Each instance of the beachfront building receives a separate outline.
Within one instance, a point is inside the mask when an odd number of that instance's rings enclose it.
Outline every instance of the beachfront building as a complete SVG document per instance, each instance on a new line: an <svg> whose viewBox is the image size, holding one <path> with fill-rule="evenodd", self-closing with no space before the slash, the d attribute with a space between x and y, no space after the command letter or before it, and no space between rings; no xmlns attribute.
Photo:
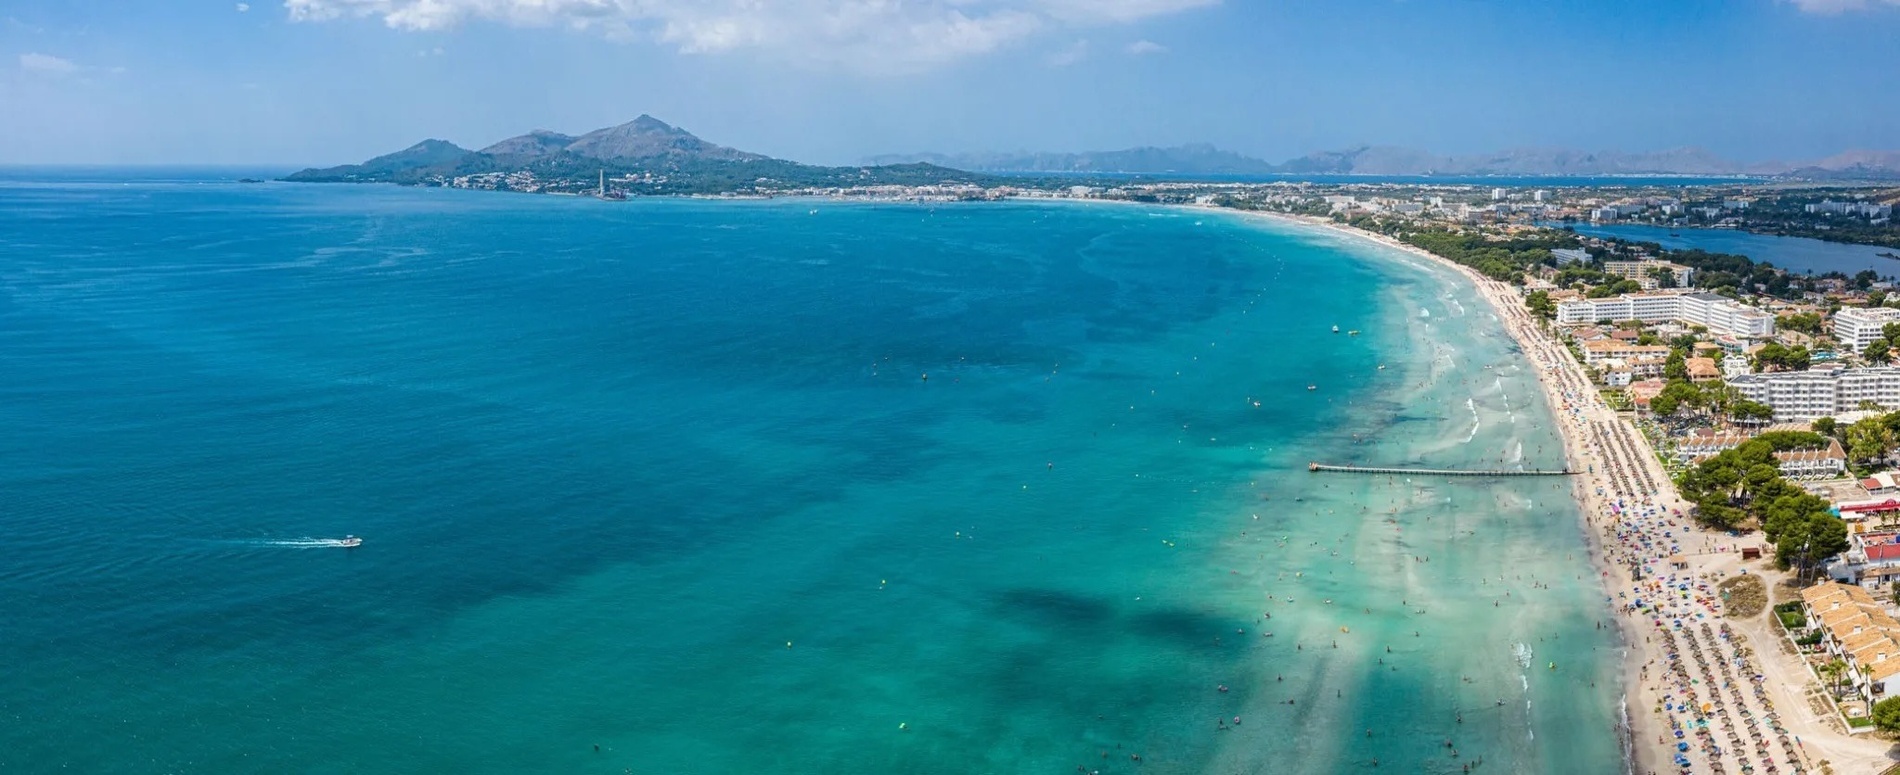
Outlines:
<svg viewBox="0 0 1900 775"><path fill-rule="evenodd" d="M1666 358L1669 353L1669 347L1661 345L1640 345L1630 342L1613 338L1605 338L1583 342L1580 346L1584 354L1586 364L1595 366L1609 359L1621 360L1632 364L1636 361L1657 358Z"/></svg>
<svg viewBox="0 0 1900 775"><path fill-rule="evenodd" d="M1872 495L1882 495L1896 493L1900 493L1900 477L1896 477L1895 472L1879 472L1861 480L1860 485Z"/></svg>
<svg viewBox="0 0 1900 775"><path fill-rule="evenodd" d="M1774 316L1712 293L1684 293L1650 292L1595 299L1583 299L1558 303L1557 322L1561 325L1581 325L1605 320L1612 321L1639 320L1645 322L1679 321L1686 324L1703 326L1713 333L1749 337L1767 337L1774 333Z"/></svg>
<svg viewBox="0 0 1900 775"><path fill-rule="evenodd" d="M1605 261L1604 266L1605 273L1614 276L1639 282L1645 290L1656 290L1659 286L1659 281L1654 275L1655 270L1661 269L1669 271L1673 278L1675 287L1689 287L1695 271L1691 268L1670 262L1653 259L1644 259L1635 261Z"/></svg>
<svg viewBox="0 0 1900 775"><path fill-rule="evenodd" d="M1887 410L1900 408L1900 367L1846 368L1833 363L1803 371L1750 374L1730 378L1727 383L1738 390L1743 397L1772 407L1776 421L1805 421L1855 411L1868 402Z"/></svg>
<svg viewBox="0 0 1900 775"><path fill-rule="evenodd" d="M1847 666L1846 677L1857 694L1870 705L1900 689L1900 624L1863 587L1839 583L1823 583L1801 591L1809 628L1818 628L1822 634L1821 646L1824 651L1843 661Z"/></svg>
<svg viewBox="0 0 1900 775"><path fill-rule="evenodd" d="M1675 456L1681 464L1713 456L1729 449L1736 447L1752 438L1751 434L1729 431L1719 431L1705 428L1692 431L1676 443Z"/></svg>
<svg viewBox="0 0 1900 775"><path fill-rule="evenodd" d="M1882 337L1882 330L1886 324L1900 322L1900 309L1888 308L1867 308L1847 307L1838 311L1832 318L1834 337L1844 347L1853 352L1859 353L1875 340Z"/></svg>
<svg viewBox="0 0 1900 775"><path fill-rule="evenodd" d="M1835 583L1827 583L1808 588L1802 594L1810 625L1821 629L1823 650L1844 662L1848 669L1846 675L1853 690L1870 705L1900 688L1900 638L1900 626L1866 590L1858 586Z"/></svg>
<svg viewBox="0 0 1900 775"><path fill-rule="evenodd" d="M1838 477L1847 470L1847 455L1838 440L1829 437L1827 446L1820 449L1799 449L1774 453L1780 474L1786 478L1798 480L1809 479L1828 479Z"/></svg>

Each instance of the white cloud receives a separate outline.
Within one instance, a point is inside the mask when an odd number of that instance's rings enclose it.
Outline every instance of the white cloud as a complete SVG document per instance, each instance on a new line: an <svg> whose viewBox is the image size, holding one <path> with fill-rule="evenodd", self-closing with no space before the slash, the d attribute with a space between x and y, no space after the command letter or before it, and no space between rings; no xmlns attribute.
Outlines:
<svg viewBox="0 0 1900 775"><path fill-rule="evenodd" d="M842 66L873 72L897 72L919 69L1019 44L1036 36L1092 26L1123 24L1218 4L1219 0L774 0L374 0L284 0L291 20L322 21L344 18L377 18L392 29L433 32L477 20L526 27L561 27L590 31L616 38L647 38L686 53L705 54L748 50L803 63Z"/></svg>
<svg viewBox="0 0 1900 775"><path fill-rule="evenodd" d="M26 53L19 55L18 60L20 68L27 71L58 75L64 75L78 72L81 68L70 60L55 56L39 53Z"/></svg>
<svg viewBox="0 0 1900 775"><path fill-rule="evenodd" d="M1142 55L1159 54L1168 52L1170 50L1165 46L1146 39L1139 40L1127 46L1126 50L1129 54L1136 55Z"/></svg>
<svg viewBox="0 0 1900 775"><path fill-rule="evenodd" d="M1802 11L1815 14L1834 15L1850 11L1859 11L1884 5L1893 6L1900 6L1900 0L1788 0Z"/></svg>
<svg viewBox="0 0 1900 775"><path fill-rule="evenodd" d="M235 6L236 12L244 13L251 9L249 3L239 2Z"/></svg>
<svg viewBox="0 0 1900 775"><path fill-rule="evenodd" d="M1066 67L1077 63L1086 58L1088 51L1088 44L1086 40L1078 40L1070 45L1048 55L1045 60L1049 65L1057 67Z"/></svg>

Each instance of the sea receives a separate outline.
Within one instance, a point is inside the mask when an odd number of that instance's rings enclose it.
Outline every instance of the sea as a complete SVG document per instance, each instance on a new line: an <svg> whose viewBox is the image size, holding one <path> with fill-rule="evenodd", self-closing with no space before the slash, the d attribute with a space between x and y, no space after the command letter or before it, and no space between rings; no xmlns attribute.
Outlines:
<svg viewBox="0 0 1900 775"><path fill-rule="evenodd" d="M83 176L15 174L0 184L0 747L0 772L1289 773L1622 772L1622 653L1566 480L1311 473L1308 463L1500 469L1562 467L1559 441L1528 364L1468 282L1439 266L1328 230L1231 213L1134 205L590 199L371 186L263 183L91 171Z"/></svg>

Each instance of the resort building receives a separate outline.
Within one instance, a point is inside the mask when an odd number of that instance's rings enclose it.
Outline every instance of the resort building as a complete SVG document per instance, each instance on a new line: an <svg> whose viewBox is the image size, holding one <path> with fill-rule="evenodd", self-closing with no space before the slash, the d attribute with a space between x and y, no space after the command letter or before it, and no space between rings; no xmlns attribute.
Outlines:
<svg viewBox="0 0 1900 775"><path fill-rule="evenodd" d="M1890 529L1862 531L1850 535L1850 549L1826 567L1829 577L1846 584L1854 584L1866 589L1881 590L1900 580L1900 533Z"/></svg>
<svg viewBox="0 0 1900 775"><path fill-rule="evenodd" d="M1678 461L1684 463L1713 456L1729 449L1736 447L1753 437L1749 434L1738 432L1720 432L1710 429L1698 429L1677 442L1675 452Z"/></svg>
<svg viewBox="0 0 1900 775"><path fill-rule="evenodd" d="M1613 338L1606 338L1582 343L1580 347L1583 351L1586 363L1595 366L1607 359L1615 359L1630 362L1646 358L1666 358L1669 352L1669 347L1661 345L1640 345Z"/></svg>
<svg viewBox="0 0 1900 775"><path fill-rule="evenodd" d="M1846 677L1856 693L1870 705L1900 687L1900 626L1866 590L1858 586L1836 583L1825 583L1803 590L1802 596L1809 627L1820 630L1822 649L1847 664Z"/></svg>
<svg viewBox="0 0 1900 775"><path fill-rule="evenodd" d="M1617 297L1568 301L1558 303L1557 322L1562 325L1576 325L1607 321L1641 320L1645 322L1678 321L1687 324L1705 326L1711 333L1751 337L1767 337L1774 333L1774 316L1712 293L1657 293L1624 294Z"/></svg>
<svg viewBox="0 0 1900 775"><path fill-rule="evenodd" d="M1774 453L1780 475L1792 479L1826 479L1836 477L1846 471L1847 456L1839 440L1829 438L1827 446L1821 449L1793 450Z"/></svg>
<svg viewBox="0 0 1900 775"><path fill-rule="evenodd" d="M1693 357L1685 359L1685 366L1690 380L1695 383L1702 383L1716 381L1722 379L1723 375L1722 369L1717 366L1714 359L1706 357Z"/></svg>
<svg viewBox="0 0 1900 775"><path fill-rule="evenodd" d="M1579 248L1571 249L1555 249L1550 252L1559 266L1575 263L1589 263L1590 255L1586 250Z"/></svg>
<svg viewBox="0 0 1900 775"><path fill-rule="evenodd" d="M1842 660L1847 666L1846 675L1854 690L1870 705L1900 689L1900 624L1862 587L1840 583L1824 583L1809 588L1801 592L1809 628L1819 628L1822 634L1821 646L1828 653Z"/></svg>
<svg viewBox="0 0 1900 775"><path fill-rule="evenodd" d="M1859 353L1876 339L1881 338L1883 326L1892 323L1900 323L1900 309L1888 308L1868 308L1846 307L1837 312L1832 318L1834 337L1844 347L1853 352Z"/></svg>
<svg viewBox="0 0 1900 775"><path fill-rule="evenodd" d="M1639 281L1645 290L1656 290L1660 284L1653 271L1660 269L1669 271L1674 280L1674 287L1688 287L1691 283L1694 273L1692 268L1665 261L1653 259L1646 259L1635 261L1605 261L1604 266L1605 273L1626 279Z"/></svg>
<svg viewBox="0 0 1900 775"><path fill-rule="evenodd" d="M1847 457L1844 449L1837 440L1829 439L1827 445L1821 449L1795 450L1774 453L1779 473L1786 478L1798 480L1835 478L1846 470ZM1731 432L1705 432L1688 435L1676 444L1675 457L1681 462L1687 464L1699 463L1719 453L1738 446L1752 438L1750 434Z"/></svg>
<svg viewBox="0 0 1900 775"><path fill-rule="evenodd" d="M1738 390L1743 397L1772 407L1776 421L1799 421L1830 417L1857 410L1869 402L1884 409L1900 408L1900 367L1845 368L1837 365L1825 365L1804 371L1750 374L1730 378L1727 383Z"/></svg>

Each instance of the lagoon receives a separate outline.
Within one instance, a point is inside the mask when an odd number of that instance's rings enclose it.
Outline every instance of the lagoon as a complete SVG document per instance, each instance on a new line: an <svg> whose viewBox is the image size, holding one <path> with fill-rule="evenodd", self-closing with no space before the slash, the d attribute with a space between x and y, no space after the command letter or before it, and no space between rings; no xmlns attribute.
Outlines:
<svg viewBox="0 0 1900 775"><path fill-rule="evenodd" d="M1833 271L1851 276L1861 271L1872 269L1885 278L1900 273L1900 260L1880 257L1880 252L1900 254L1895 248L1822 241L1810 238L1769 235L1731 229L1672 228L1646 225L1577 223L1550 225L1573 228L1579 234L1658 243L1669 249L1701 249L1706 251L1742 255L1758 262L1767 262L1792 273L1817 274Z"/></svg>

